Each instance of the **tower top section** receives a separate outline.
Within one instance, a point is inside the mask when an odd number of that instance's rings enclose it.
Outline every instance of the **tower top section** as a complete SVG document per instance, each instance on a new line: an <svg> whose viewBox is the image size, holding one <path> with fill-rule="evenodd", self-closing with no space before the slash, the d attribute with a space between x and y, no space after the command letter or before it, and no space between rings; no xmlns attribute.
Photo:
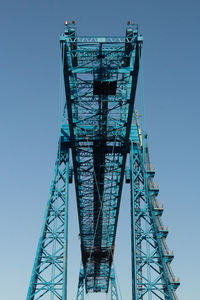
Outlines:
<svg viewBox="0 0 200 300"><path fill-rule="evenodd" d="M138 25L134 24L129 21L127 22L126 33L125 37L123 36L77 36L77 29L75 21L70 22L66 21L64 23L64 33L60 36L60 41L65 41L67 36L68 37L70 42L73 41L73 42L84 43L116 43L133 42L137 40L138 42L142 43L143 41L143 37L142 35L138 33Z"/></svg>

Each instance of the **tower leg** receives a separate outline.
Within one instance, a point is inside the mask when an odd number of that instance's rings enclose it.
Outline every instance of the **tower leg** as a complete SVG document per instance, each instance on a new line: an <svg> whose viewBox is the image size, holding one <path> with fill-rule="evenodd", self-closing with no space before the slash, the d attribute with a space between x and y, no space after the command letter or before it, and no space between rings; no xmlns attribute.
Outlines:
<svg viewBox="0 0 200 300"><path fill-rule="evenodd" d="M81 268L80 270L79 279L77 293L76 300L84 300L84 271L82 267Z"/></svg>
<svg viewBox="0 0 200 300"><path fill-rule="evenodd" d="M45 295L51 299L67 300L67 252L68 230L68 187L69 165L69 153L68 149L64 151L58 151L57 160L55 166L54 176L50 191L50 196L47 205L45 213L44 221L38 245L30 283L26 300L36 300Z"/></svg>
<svg viewBox="0 0 200 300"><path fill-rule="evenodd" d="M131 141L130 156L131 200L131 226L132 278L132 300L141 300L146 299L150 300L154 299L163 300L172 300L176 299L175 290L177 286L175 283L175 279L171 269L168 251L165 240L167 232L162 223L158 209L158 203L156 199L159 190L157 186L153 183L151 171L147 172L148 150L147 146L143 147L137 142Z"/></svg>
<svg viewBox="0 0 200 300"><path fill-rule="evenodd" d="M130 186L131 192L131 201L130 205L131 209L131 253L132 271L132 300L136 300L138 299L137 295L137 291L136 272L136 246L135 241L136 243L135 230L135 208L134 201L135 203L134 190L134 182L133 163L133 144L131 141L130 160L130 170L131 188Z"/></svg>
<svg viewBox="0 0 200 300"><path fill-rule="evenodd" d="M115 275L114 268L111 269L110 281L111 287L110 285L111 291L111 300L119 300L117 288L115 277Z"/></svg>

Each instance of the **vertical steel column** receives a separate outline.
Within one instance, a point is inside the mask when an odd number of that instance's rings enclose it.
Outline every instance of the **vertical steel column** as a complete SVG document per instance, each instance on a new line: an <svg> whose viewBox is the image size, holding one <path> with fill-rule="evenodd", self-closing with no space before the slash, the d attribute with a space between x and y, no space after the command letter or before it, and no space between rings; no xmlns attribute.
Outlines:
<svg viewBox="0 0 200 300"><path fill-rule="evenodd" d="M69 165L69 151L67 148L62 152L59 145L58 154L54 172L54 178L50 190L50 195L45 213L44 220L37 250L31 278L26 300L36 300L49 295L51 300L67 300L67 250L68 228L68 187Z"/></svg>
<svg viewBox="0 0 200 300"><path fill-rule="evenodd" d="M77 292L76 300L84 300L84 272L83 267L81 267L79 275L79 280Z"/></svg>
<svg viewBox="0 0 200 300"><path fill-rule="evenodd" d="M135 241L136 243L135 231L136 233L135 226L135 208L134 201L135 203L134 190L134 182L133 163L133 142L131 139L130 152L130 175L131 185L130 189L131 195L130 199L131 201L130 205L131 211L131 250L132 270L132 300L136 300L138 299L137 294L136 272L136 248Z"/></svg>
<svg viewBox="0 0 200 300"><path fill-rule="evenodd" d="M119 300L117 288L115 277L115 274L113 266L111 270L110 280L111 288L110 286L111 292L111 300Z"/></svg>
<svg viewBox="0 0 200 300"><path fill-rule="evenodd" d="M65 201L65 218L64 227L65 225L64 232L64 250L63 267L63 291L62 300L67 300L67 267L68 261L67 263L68 253L68 205L69 187L69 150L67 150L67 155L66 168L66 172L65 176L66 180Z"/></svg>
<svg viewBox="0 0 200 300"><path fill-rule="evenodd" d="M130 156L131 210L131 223L132 267L132 300L153 300L151 299L173 300L177 299L176 296L175 291L179 284L179 283L175 278L170 266L171 258L170 253L166 245L165 240L167 235L167 231L162 224L161 215L156 197L159 191L152 179L153 173L149 168L147 171L146 160L147 146L143 147L142 146L143 141L138 138L130 141Z"/></svg>

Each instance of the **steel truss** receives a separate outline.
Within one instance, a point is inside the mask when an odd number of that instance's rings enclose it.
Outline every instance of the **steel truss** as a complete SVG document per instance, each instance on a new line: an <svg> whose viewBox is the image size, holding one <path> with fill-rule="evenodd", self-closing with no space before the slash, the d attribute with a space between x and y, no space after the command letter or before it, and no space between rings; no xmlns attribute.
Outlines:
<svg viewBox="0 0 200 300"><path fill-rule="evenodd" d="M114 268L112 266L110 277L110 294L111 300L119 300L118 292L117 287L115 276ZM84 270L81 266L79 277L78 287L77 291L77 295L76 300L84 300L84 291L85 279Z"/></svg>
<svg viewBox="0 0 200 300"><path fill-rule="evenodd" d="M114 268L111 269L110 284L111 296L111 300L119 300L118 292L117 287L115 276Z"/></svg>
<svg viewBox="0 0 200 300"><path fill-rule="evenodd" d="M81 266L79 277L79 279L77 293L76 300L84 300L84 277L85 277L84 274L84 270Z"/></svg>
<svg viewBox="0 0 200 300"><path fill-rule="evenodd" d="M72 154L80 229L82 261L85 274L86 292L107 292L109 287L109 280L114 251L116 231L122 190L128 143L136 90L142 41L142 37L138 34L137 27L131 25L127 28L126 35L123 41L119 38L101 38L89 39L84 42L77 38L75 26L66 26L65 32L61 39L61 47L64 70L64 75L67 109L69 124L70 146L72 150Z"/></svg>
<svg viewBox="0 0 200 300"><path fill-rule="evenodd" d="M153 300L155 299L172 300L177 299L175 292L180 283L175 277L171 269L170 264L173 258L173 253L168 250L165 240L169 231L162 225L161 216L163 211L163 207L160 207L156 198L160 189L154 184L153 179L155 171L151 169L149 157L148 148L138 128L137 124L134 124L132 130L133 134L136 138L130 140L130 173L131 195L131 219L132 255L132 299L136 300L143 299Z"/></svg>
<svg viewBox="0 0 200 300"><path fill-rule="evenodd" d="M158 193L158 189L153 182L154 171L150 168L148 149L142 136L136 116L134 118L134 106L142 43L142 38L138 33L137 26L129 24L127 28L125 37L77 37L76 26L66 24L65 33L60 37L66 98L54 174L54 178L50 191L50 197L48 201L28 292L27 300L57 300L67 300L67 255L68 223L68 184L74 174L80 233L82 261L76 299L84 300L84 293L108 292L110 287L111 295L111 300L119 300L113 267L113 260L118 219L124 177L126 173L126 182L131 184L131 228L132 250L132 300L176 300L175 291L179 284L169 267L174 255L168 251L165 241L168 231L163 226L160 218L164 209L158 205L156 197ZM73 171L69 167L69 149L72 150ZM130 167L126 167L126 159L130 152Z"/></svg>
<svg viewBox="0 0 200 300"><path fill-rule="evenodd" d="M66 299L67 273L67 238L68 216L68 189L69 167L69 153L68 149L62 151L60 146L59 149L57 159L55 166L54 177L50 191L50 196L48 201L44 219L44 223L42 229L39 241L35 260L27 296L27 300L48 299Z"/></svg>

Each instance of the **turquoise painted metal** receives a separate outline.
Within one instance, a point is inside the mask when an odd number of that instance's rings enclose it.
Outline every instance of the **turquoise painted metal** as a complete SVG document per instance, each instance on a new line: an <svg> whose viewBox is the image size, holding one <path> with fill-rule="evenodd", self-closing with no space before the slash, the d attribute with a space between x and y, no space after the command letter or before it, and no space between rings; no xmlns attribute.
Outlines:
<svg viewBox="0 0 200 300"><path fill-rule="evenodd" d="M126 170L131 173L128 178L131 185L131 228L132 250L132 299L137 300L142 299L146 299L150 300L155 299L168 299L172 300L177 299L175 292L180 283L175 277L170 266L173 256L172 252L169 251L165 241L169 230L162 225L161 216L163 211L163 207L160 207L157 198L159 188L154 184L153 179L155 171L151 168L147 143L147 137L142 136L141 130L138 126L137 118L135 116L132 128L132 137L130 140L130 169Z"/></svg>
<svg viewBox="0 0 200 300"><path fill-rule="evenodd" d="M112 268L111 271L110 279L110 283L111 287L110 285L111 295L111 300L119 300L117 285L116 283L115 276L114 268Z"/></svg>
<svg viewBox="0 0 200 300"><path fill-rule="evenodd" d="M61 39L61 47L63 63L67 110L69 127L76 192L81 242L82 261L84 270L86 292L108 292L110 274L114 251L116 231L121 197L130 130L133 111L139 67L139 60L142 42L142 38L138 33L137 26L131 25L127 28L126 37L77 37L75 26L67 25Z"/></svg>
<svg viewBox="0 0 200 300"><path fill-rule="evenodd" d="M76 300L84 300L84 280L85 276L84 275L84 271L82 267L81 268L80 270L79 279L77 293Z"/></svg>
<svg viewBox="0 0 200 300"><path fill-rule="evenodd" d="M169 251L165 242L167 231L163 226L160 219L163 209L159 207L156 198L158 191L153 182L154 171L150 167L147 145L134 112L134 106L143 37L139 35L137 26L129 23L124 37L78 37L74 22L70 24L65 23L65 31L60 39L66 99L60 135L54 178L50 194L27 297L27 300L45 299L56 300L67 300L67 270L68 184L74 176L76 192L81 245L82 265L80 271L76 300L84 300L84 295L90 293L106 293L110 290L111 300L119 300L113 265L116 233L123 185L125 176L126 183L130 183L132 260L132 300L176 299L175 290L180 283L174 279L170 266L173 256ZM73 169L69 169L69 157L72 157ZM130 166L128 160L130 156Z"/></svg>
<svg viewBox="0 0 200 300"><path fill-rule="evenodd" d="M58 155L55 166L54 178L51 186L49 199L47 205L42 229L39 241L35 260L30 283L27 296L27 300L38 299L42 298L43 299L49 299L49 294L51 295L51 299L66 299L67 273L67 237L68 215L68 189L69 167L69 153L68 149L64 150L59 147Z"/></svg>

